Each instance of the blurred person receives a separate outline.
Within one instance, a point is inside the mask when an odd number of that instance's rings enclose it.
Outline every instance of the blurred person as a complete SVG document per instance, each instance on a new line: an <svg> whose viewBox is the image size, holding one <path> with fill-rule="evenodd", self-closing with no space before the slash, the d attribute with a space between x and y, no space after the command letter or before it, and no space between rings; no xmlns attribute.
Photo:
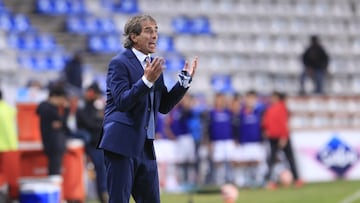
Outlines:
<svg viewBox="0 0 360 203"><path fill-rule="evenodd" d="M236 138L237 148L234 154L234 160L236 168L236 174L235 179L239 180L235 182L240 186L247 186L251 187L255 186L259 186L263 183L264 171L264 165L266 158L266 153L265 148L263 144L263 140L262 129L261 125L263 113L262 108L259 107L258 102L258 97L256 91L251 90L246 93L244 100L244 105L240 109L238 116L238 127L236 130Z"/></svg>
<svg viewBox="0 0 360 203"><path fill-rule="evenodd" d="M67 61L64 68L64 79L67 85L69 85L71 89L75 89L76 92L81 92L82 87L83 83L83 53L79 51L75 53L72 58Z"/></svg>
<svg viewBox="0 0 360 203"><path fill-rule="evenodd" d="M191 97L187 94L185 94L181 101L173 108L166 118L164 129L166 134L175 141L176 147L177 164L180 168L179 172L179 176L180 184L183 186L191 185L195 183L195 164L196 158L195 145L195 141L192 135L189 127L189 123L191 116Z"/></svg>
<svg viewBox="0 0 360 203"><path fill-rule="evenodd" d="M52 85L54 86L50 87L48 99L40 103L37 108L36 112L39 117L40 121L40 129L43 147L44 152L48 159L48 175L61 175L61 170L63 158L64 154L66 150L66 139L69 134L69 130L67 127L66 122L69 111L68 108L68 102L66 92L62 86Z"/></svg>
<svg viewBox="0 0 360 203"><path fill-rule="evenodd" d="M266 187L270 189L275 189L276 185L270 178L272 174L274 165L277 161L277 155L279 150L283 151L289 164L291 172L294 178L296 187L299 187L303 185L303 181L299 178L291 145L288 126L289 116L285 100L285 95L281 93L277 92L273 92L271 98L271 102L270 106L266 110L264 116L262 126L263 124L264 133L269 142L270 148L270 154L268 162L268 172L265 177L267 183Z"/></svg>
<svg viewBox="0 0 360 203"><path fill-rule="evenodd" d="M301 76L300 81L300 94L305 94L305 81L307 77L311 78L315 86L314 93L319 94L324 94L324 81L327 71L329 61L329 57L323 46L321 44L318 36L314 35L310 37L310 45L305 50L302 55L302 62L304 66L304 71Z"/></svg>
<svg viewBox="0 0 360 203"><path fill-rule="evenodd" d="M193 95L188 95L190 96L190 100L191 112L190 117L188 121L188 128L189 126L190 133L193 137L195 144L195 176L196 176L195 180L197 184L200 184L204 182L204 177L205 175L204 170L200 170L207 167L202 167L202 166L206 165L206 160L204 165L204 159L206 159L206 147L204 139L204 136L206 128L206 123L205 125L207 115L206 108L207 108L205 102L200 100L200 97L197 97Z"/></svg>
<svg viewBox="0 0 360 203"><path fill-rule="evenodd" d="M92 83L85 91L83 105L79 105L76 113L77 129L85 141L85 151L88 156L93 164L96 174L96 182L98 199L102 203L108 202L108 198L106 182L106 176L103 152L97 149L96 146L99 139L100 134L104 115L104 106L100 100L102 96L102 92L97 83Z"/></svg>
<svg viewBox="0 0 360 203"><path fill-rule="evenodd" d="M29 102L38 103L47 99L48 94L47 90L43 88L43 86L41 82L35 79L29 79L27 82L26 86L22 87L19 87L17 91L17 96L16 100L20 102Z"/></svg>
<svg viewBox="0 0 360 203"><path fill-rule="evenodd" d="M157 161L159 174L159 178L160 190L168 192L176 192L179 190L179 186L178 181L176 175L176 166L175 168L176 160L176 146L175 141L170 138L164 131L165 115L159 114L158 116L158 120L156 124L156 136L154 142L154 147L157 157Z"/></svg>
<svg viewBox="0 0 360 203"><path fill-rule="evenodd" d="M287 187L291 186L294 180L294 178L291 172L291 170L289 170L289 164L283 151L279 151L277 154L276 162L273 167L273 172L271 176L272 181L274 181L278 185L283 187Z"/></svg>
<svg viewBox="0 0 360 203"><path fill-rule="evenodd" d="M0 141L1 139L0 146L0 152L4 152L17 150L18 146L17 128L16 119L16 109L8 104L3 98L3 94L1 88L0 91Z"/></svg>
<svg viewBox="0 0 360 203"><path fill-rule="evenodd" d="M13 177L7 177L7 174L10 175L12 170L17 170L19 166L16 161L13 161L14 157L18 157L18 146L17 123L17 113L15 108L9 104L9 102L4 99L2 90L0 88L0 150L0 162L2 166L0 173L0 202L11 203L9 194L11 194L17 190L12 184L7 184L13 181L18 181Z"/></svg>
<svg viewBox="0 0 360 203"><path fill-rule="evenodd" d="M239 93L235 93L232 96L230 103L230 109L232 113L232 127L233 137L236 138L240 135L237 134L239 134L238 130L240 126L240 111L242 99L240 94Z"/></svg>
<svg viewBox="0 0 360 203"><path fill-rule="evenodd" d="M154 18L148 15L137 15L130 18L124 26L124 44L125 50L113 58L110 62L107 77L107 86L106 93L107 97L102 134L98 147L104 151L109 195L109 203L128 203L131 195L136 202L150 202L155 203L160 202L158 173L153 143L155 136L155 125L157 112L166 114L178 103L189 88L197 66L197 57L192 62L190 66L187 61L178 76L180 80L168 91L163 79L164 59L160 57L151 58L150 54L155 53L158 36L158 27Z"/></svg>
<svg viewBox="0 0 360 203"><path fill-rule="evenodd" d="M231 163L233 160L233 155L235 148L235 143L233 138L232 125L232 113L228 107L227 99L225 94L221 93L217 93L215 96L213 109L209 113L209 119L208 130L210 142L210 146L211 158L214 165L213 175L215 179L215 183L218 185L233 181Z"/></svg>

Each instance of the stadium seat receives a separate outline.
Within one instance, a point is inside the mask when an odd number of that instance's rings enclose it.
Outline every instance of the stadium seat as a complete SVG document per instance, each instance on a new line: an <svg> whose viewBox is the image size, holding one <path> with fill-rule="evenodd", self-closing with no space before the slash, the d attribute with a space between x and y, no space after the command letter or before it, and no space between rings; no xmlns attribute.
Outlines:
<svg viewBox="0 0 360 203"><path fill-rule="evenodd" d="M7 31L10 30L12 26L11 17L10 13L8 12L0 12L0 29L5 30L3 31Z"/></svg>
<svg viewBox="0 0 360 203"><path fill-rule="evenodd" d="M211 34L211 32L210 23L208 18L204 16L191 17L185 16L177 16L173 18L172 25L173 29L176 33L183 34Z"/></svg>
<svg viewBox="0 0 360 203"><path fill-rule="evenodd" d="M53 51L53 50L58 48L56 43L54 37L48 34L44 34L44 33L40 34L35 32L30 32L22 33L12 32L14 33L9 33L8 38L8 43L10 47L15 48L19 50L26 51Z"/></svg>
<svg viewBox="0 0 360 203"><path fill-rule="evenodd" d="M9 12L0 12L0 29L11 32L20 32L24 31L29 30L31 26L30 23L29 19L24 15L20 14L13 14Z"/></svg>
<svg viewBox="0 0 360 203"><path fill-rule="evenodd" d="M191 25L191 21L189 17L185 16L178 16L174 18L173 18L172 22L172 26L174 31L179 34L187 34L191 33L191 28L190 30Z"/></svg>
<svg viewBox="0 0 360 203"><path fill-rule="evenodd" d="M83 34L94 34L107 33L116 32L116 28L113 20L110 18L103 17L103 18L87 15L74 15L76 16L71 16L67 18L66 25L68 31L72 33Z"/></svg>
<svg viewBox="0 0 360 203"><path fill-rule="evenodd" d="M191 30L192 34L211 34L211 28L209 20L206 16L200 16L192 18L191 23Z"/></svg>
<svg viewBox="0 0 360 203"><path fill-rule="evenodd" d="M164 55L165 61L166 70L171 71L177 71L182 70L183 67L185 63L185 60L183 56L178 53L172 52L174 53L167 53Z"/></svg>
<svg viewBox="0 0 360 203"><path fill-rule="evenodd" d="M122 48L120 38L118 35L110 34L105 34L101 35L92 35L88 37L88 47L89 51L96 53L114 53L120 51Z"/></svg>
<svg viewBox="0 0 360 203"><path fill-rule="evenodd" d="M230 75L222 75L216 74L211 77L211 83L213 91L217 92L228 93L232 93L234 90L232 84L232 80Z"/></svg>
<svg viewBox="0 0 360 203"><path fill-rule="evenodd" d="M22 54L18 56L18 61L20 65L24 68L26 68L37 72L38 71L58 71L60 70L64 67L65 63L66 57L63 53L57 52L53 52L55 53L49 53L37 54L32 53Z"/></svg>
<svg viewBox="0 0 360 203"><path fill-rule="evenodd" d="M85 4L83 0L37 0L36 5L37 12L49 15L53 15L72 14L79 14L86 13L86 9Z"/></svg>
<svg viewBox="0 0 360 203"><path fill-rule="evenodd" d="M137 0L123 0L119 1L115 0L102 0L102 5L110 11L117 13L117 12L122 13L132 14L137 13L139 12Z"/></svg>
<svg viewBox="0 0 360 203"><path fill-rule="evenodd" d="M173 37L169 35L159 34L158 39L157 50L161 52L165 52L167 51L169 52L174 51L174 46Z"/></svg>

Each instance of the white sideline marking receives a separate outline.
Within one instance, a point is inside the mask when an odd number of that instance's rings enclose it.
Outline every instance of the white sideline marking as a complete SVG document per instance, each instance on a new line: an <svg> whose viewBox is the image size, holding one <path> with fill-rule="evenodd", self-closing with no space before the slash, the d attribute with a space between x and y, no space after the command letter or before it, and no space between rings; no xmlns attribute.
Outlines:
<svg viewBox="0 0 360 203"><path fill-rule="evenodd" d="M360 190L358 190L358 191L347 197L343 200L342 199L341 203L351 203L357 200L358 199L360 199Z"/></svg>

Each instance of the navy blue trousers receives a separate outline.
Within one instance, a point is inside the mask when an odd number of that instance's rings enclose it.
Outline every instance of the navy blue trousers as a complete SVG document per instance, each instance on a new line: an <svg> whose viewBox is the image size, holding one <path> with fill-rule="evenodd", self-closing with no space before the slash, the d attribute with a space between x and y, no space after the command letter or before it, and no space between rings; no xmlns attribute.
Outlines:
<svg viewBox="0 0 360 203"><path fill-rule="evenodd" d="M104 197L102 197L103 193L107 192L105 165L104 162L104 155L102 151L91 145L87 145L85 149L86 150L86 154L89 156L91 160L94 165L95 170L96 174L96 180L97 190L98 196L102 203L103 202L105 201L101 199Z"/></svg>
<svg viewBox="0 0 360 203"><path fill-rule="evenodd" d="M104 151L104 155L107 175L107 183L109 195L109 203L129 203L131 194L132 195L136 203L160 203L159 185L157 165L153 150L153 141L146 141L142 152L139 157L132 158L113 153L109 151Z"/></svg>

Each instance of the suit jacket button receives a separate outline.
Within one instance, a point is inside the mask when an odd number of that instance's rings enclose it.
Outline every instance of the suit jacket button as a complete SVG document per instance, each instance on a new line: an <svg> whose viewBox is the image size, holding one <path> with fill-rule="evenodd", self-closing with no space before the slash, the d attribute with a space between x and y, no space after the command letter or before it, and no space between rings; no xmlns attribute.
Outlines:
<svg viewBox="0 0 360 203"><path fill-rule="evenodd" d="M149 113L151 110L149 107L148 109L147 109Z"/></svg>

